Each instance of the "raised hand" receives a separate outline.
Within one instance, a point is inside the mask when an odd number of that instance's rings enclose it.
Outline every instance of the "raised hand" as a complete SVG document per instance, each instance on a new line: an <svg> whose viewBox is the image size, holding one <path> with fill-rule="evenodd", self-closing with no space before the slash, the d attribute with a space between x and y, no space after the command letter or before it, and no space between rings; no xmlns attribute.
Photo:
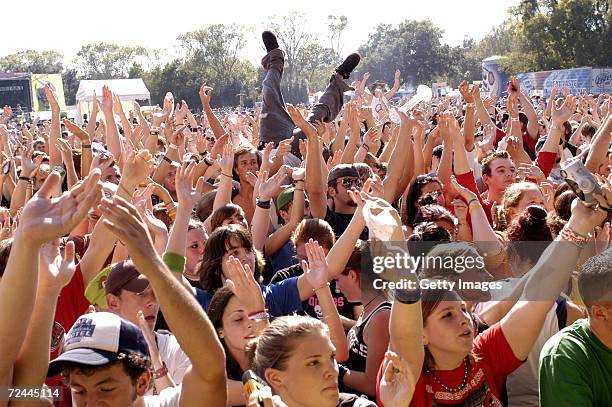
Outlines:
<svg viewBox="0 0 612 407"><path fill-rule="evenodd" d="M368 147L368 150L372 148L380 139L380 134L377 127L372 127L364 134L363 139L364 144Z"/></svg>
<svg viewBox="0 0 612 407"><path fill-rule="evenodd" d="M544 181L546 178L543 173L541 169L537 166L532 164L525 163L521 163L517 169L517 176L523 179L527 179L527 178L535 180L536 184L538 182Z"/></svg>
<svg viewBox="0 0 612 407"><path fill-rule="evenodd" d="M310 123L306 121L298 109L297 109L291 104L287 104L287 110L289 114L295 125L301 129L305 133L308 138L313 138L318 136L318 133L315 127Z"/></svg>
<svg viewBox="0 0 612 407"><path fill-rule="evenodd" d="M105 115L112 115L113 111L113 94L109 87L105 85L104 85L102 89L102 96L101 109Z"/></svg>
<svg viewBox="0 0 612 407"><path fill-rule="evenodd" d="M231 255L226 261L227 276L226 274L226 284L244 307L247 314L253 314L265 310L265 302L262 293L261 288L255 279L253 272L248 264L243 265L241 261Z"/></svg>
<svg viewBox="0 0 612 407"><path fill-rule="evenodd" d="M154 160L148 150L143 150L136 152L131 152L127 158L123 168L122 181L124 180L134 187L138 185L148 177L154 165Z"/></svg>
<svg viewBox="0 0 612 407"><path fill-rule="evenodd" d="M205 85L202 85L199 90L199 96L203 107L210 107L210 103L212 96L213 88Z"/></svg>
<svg viewBox="0 0 612 407"><path fill-rule="evenodd" d="M145 260L150 258L155 251L154 245L145 222L135 207L124 199L117 195L114 195L112 200L103 198L98 208L104 216L103 221L105 225L127 248L132 258L136 262ZM141 273L147 275L149 270L142 269Z"/></svg>
<svg viewBox="0 0 612 407"><path fill-rule="evenodd" d="M459 86L459 91L466 103L472 103L474 102L474 98L472 94L470 91L468 82L465 79Z"/></svg>
<svg viewBox="0 0 612 407"><path fill-rule="evenodd" d="M55 112L59 112L60 107L55 92L54 92L49 84L46 84L44 88L44 92L47 99L49 103L51 110Z"/></svg>
<svg viewBox="0 0 612 407"><path fill-rule="evenodd" d="M268 171L259 171L258 179L259 187L258 194L258 198L262 201L268 201L274 197L277 196L280 191L283 182L284 182L287 170L287 166L282 165L278 172L268 179Z"/></svg>
<svg viewBox="0 0 612 407"><path fill-rule="evenodd" d="M148 347L150 355L152 361L158 361L161 366L162 362L159 355L159 351L156 338L152 329L151 329L146 321L143 311L139 310L137 314L137 321Z"/></svg>
<svg viewBox="0 0 612 407"><path fill-rule="evenodd" d="M75 261L75 249L74 242L70 241L65 246L63 256L60 252L59 246L52 242L47 243L42 245L39 251L39 285L48 288L53 288L58 291L69 283L76 269Z"/></svg>
<svg viewBox="0 0 612 407"><path fill-rule="evenodd" d="M470 201L474 199L478 199L477 195L475 193L459 184L456 179L454 175L452 175L450 179L452 185L459 194L465 201L469 203Z"/></svg>
<svg viewBox="0 0 612 407"><path fill-rule="evenodd" d="M72 154L72 148L69 143L65 140L61 138L57 138L59 139L56 139L56 147L60 150L63 162L66 163L70 160L71 162L73 159Z"/></svg>
<svg viewBox="0 0 612 407"><path fill-rule="evenodd" d="M102 172L108 168L114 162L114 158L111 152L107 151L102 151L93 158L91 166L91 170L98 168Z"/></svg>
<svg viewBox="0 0 612 407"><path fill-rule="evenodd" d="M394 76L394 80L397 81L399 81L401 76L401 71L398 69L396 69Z"/></svg>
<svg viewBox="0 0 612 407"><path fill-rule="evenodd" d="M193 189L196 164L193 161L188 163L184 162L177 170L175 180L176 192L179 204L179 206L183 206L190 210L201 197L203 193L203 189L205 180L201 176L197 181L197 186Z"/></svg>
<svg viewBox="0 0 612 407"><path fill-rule="evenodd" d="M552 111L552 117L551 117L553 124L559 128L563 126L563 123L567 121L576 110L576 100L574 96L568 95L565 99L563 104L558 108L553 106Z"/></svg>
<svg viewBox="0 0 612 407"><path fill-rule="evenodd" d="M57 172L52 171L37 193L33 197L23 208L17 233L22 233L35 243L40 244L51 241L68 233L85 217L90 207L99 201L101 196L100 171L94 170L85 180L57 198L52 198L52 193L59 187L61 180L60 176Z"/></svg>
<svg viewBox="0 0 612 407"><path fill-rule="evenodd" d="M484 127L483 136L483 140L477 143L478 147L484 151L488 152L494 148L495 131L495 127L491 124L485 124Z"/></svg>
<svg viewBox="0 0 612 407"><path fill-rule="evenodd" d="M32 178L38 170L41 164L44 157L43 155L39 155L33 160L31 159L32 153L31 148L24 148L24 150L21 159L21 175L28 178Z"/></svg>
<svg viewBox="0 0 612 407"><path fill-rule="evenodd" d="M304 271L304 276L313 289L317 289L327 284L328 282L328 273L327 275L328 265L325 253L322 247L318 243L311 238L306 244L307 261L302 259L301 264L302 268Z"/></svg>
<svg viewBox="0 0 612 407"><path fill-rule="evenodd" d="M231 143L231 137L229 133L225 133L217 139L211 149L210 153L213 158L214 158L222 154L224 150L225 145L229 143L233 146Z"/></svg>
<svg viewBox="0 0 612 407"><path fill-rule="evenodd" d="M81 143L85 144L89 144L90 140L88 133L79 126L71 121L67 119L63 119L63 122L66 127L69 131L80 139Z"/></svg>
<svg viewBox="0 0 612 407"><path fill-rule="evenodd" d="M404 407L409 405L415 390L417 379L410 368L406 361L398 355L391 351L387 351L383 363L383 372L380 384L380 398L385 407Z"/></svg>

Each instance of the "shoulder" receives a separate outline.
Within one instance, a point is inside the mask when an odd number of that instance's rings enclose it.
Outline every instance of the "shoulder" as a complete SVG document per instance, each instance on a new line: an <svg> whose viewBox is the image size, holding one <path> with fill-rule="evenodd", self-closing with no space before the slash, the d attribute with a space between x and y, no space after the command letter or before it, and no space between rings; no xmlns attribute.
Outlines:
<svg viewBox="0 0 612 407"><path fill-rule="evenodd" d="M587 350L589 339L588 331L589 331L588 323L586 319L580 319L571 325L565 328L554 335L546 342L541 352L541 358L548 356L566 356L576 361L587 358L589 353Z"/></svg>
<svg viewBox="0 0 612 407"><path fill-rule="evenodd" d="M144 397L144 403L146 407L176 407L180 406L180 399L182 387L181 385L177 385L179 386L167 388L163 390L157 395L149 395Z"/></svg>

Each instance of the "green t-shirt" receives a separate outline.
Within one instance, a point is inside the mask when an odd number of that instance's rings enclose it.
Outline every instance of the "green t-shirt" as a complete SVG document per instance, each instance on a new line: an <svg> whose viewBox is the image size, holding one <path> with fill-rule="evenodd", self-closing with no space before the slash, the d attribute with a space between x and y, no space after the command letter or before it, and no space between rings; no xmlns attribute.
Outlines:
<svg viewBox="0 0 612 407"><path fill-rule="evenodd" d="M556 407L569 406L595 406L608 407L612 406L612 350L601 342L590 329L586 319L581 319L556 334L548 340L544 346L540 355L539 378L540 406L545 407L552 406Z"/></svg>

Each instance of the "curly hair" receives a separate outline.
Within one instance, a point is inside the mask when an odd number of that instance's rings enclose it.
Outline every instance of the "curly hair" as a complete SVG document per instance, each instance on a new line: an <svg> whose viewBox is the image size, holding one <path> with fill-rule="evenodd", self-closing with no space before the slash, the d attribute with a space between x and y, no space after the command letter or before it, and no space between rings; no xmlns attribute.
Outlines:
<svg viewBox="0 0 612 407"><path fill-rule="evenodd" d="M121 365L126 374L130 377L132 384L136 384L139 377L144 373L152 370L152 364L149 356L145 356L133 353L126 354L124 353L119 353L115 361L103 365L97 366L84 365L76 362L67 362L63 364L61 374L68 385L70 382L70 373L76 371L87 376L91 376L96 372L101 370L110 368L115 365Z"/></svg>

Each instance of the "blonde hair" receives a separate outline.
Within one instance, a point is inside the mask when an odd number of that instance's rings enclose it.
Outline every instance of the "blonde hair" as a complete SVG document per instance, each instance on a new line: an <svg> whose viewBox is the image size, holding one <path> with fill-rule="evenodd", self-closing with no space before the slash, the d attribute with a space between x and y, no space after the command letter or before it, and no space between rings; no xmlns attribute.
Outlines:
<svg viewBox="0 0 612 407"><path fill-rule="evenodd" d="M495 229L502 231L506 229L509 225L511 220L509 210L512 208L516 208L523 197L525 192L532 187L538 188L537 184L532 182L524 181L522 182L514 183L507 187L504 193L501 204L496 207L493 214L494 218Z"/></svg>
<svg viewBox="0 0 612 407"><path fill-rule="evenodd" d="M329 335L329 330L327 326L317 319L306 316L291 315L293 316L286 316L275 319L259 336L247 345L246 350L247 358L250 368L256 372L260 377L264 377L265 371L269 368L273 368L281 370L285 370L287 360L291 355L295 347L295 342L318 331Z"/></svg>

